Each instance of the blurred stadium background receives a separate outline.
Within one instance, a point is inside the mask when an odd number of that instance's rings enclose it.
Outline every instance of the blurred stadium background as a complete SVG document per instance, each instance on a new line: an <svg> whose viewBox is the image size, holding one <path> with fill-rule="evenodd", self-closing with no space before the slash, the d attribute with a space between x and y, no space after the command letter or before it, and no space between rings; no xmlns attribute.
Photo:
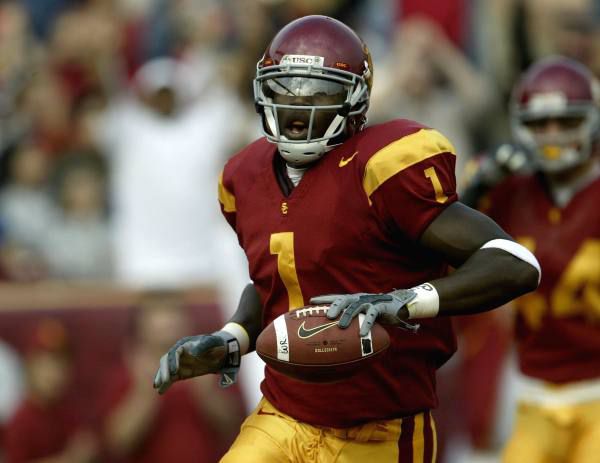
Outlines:
<svg viewBox="0 0 600 463"><path fill-rule="evenodd" d="M232 313L248 273L233 234L219 215L215 184L221 166L237 149L260 135L251 94L255 65L270 37L285 23L304 14L328 14L353 26L370 46L374 61L374 90L370 112L371 123L394 117L412 118L441 130L457 147L459 184L464 188L480 160L510 140L507 103L514 80L533 60L556 52L579 59L600 75L600 2L593 0L133 0L4 0L0 2L0 462L46 461L51 462L214 462L233 439L245 413L257 403L262 367L256 358L245 360L240 384L230 390L218 391L215 378L202 379L160 399L150 385L160 354L179 336L214 330ZM440 462L498 462L498 451L509 432L513 393L509 307L457 323L460 351L438 377L442 405L436 413L440 435Z"/></svg>

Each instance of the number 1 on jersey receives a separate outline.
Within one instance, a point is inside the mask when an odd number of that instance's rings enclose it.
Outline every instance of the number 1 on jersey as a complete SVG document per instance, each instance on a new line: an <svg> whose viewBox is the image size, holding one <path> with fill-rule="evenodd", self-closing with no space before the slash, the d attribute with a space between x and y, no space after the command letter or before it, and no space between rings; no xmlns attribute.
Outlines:
<svg viewBox="0 0 600 463"><path fill-rule="evenodd" d="M273 233L270 238L270 253L277 256L278 273L287 291L289 300L289 309L292 310L304 306L304 301L297 274L294 253L294 232Z"/></svg>
<svg viewBox="0 0 600 463"><path fill-rule="evenodd" d="M426 178L429 178L431 182L434 189L436 202L443 204L449 199L444 193L443 188L439 179L436 171L433 166L424 170L424 174Z"/></svg>

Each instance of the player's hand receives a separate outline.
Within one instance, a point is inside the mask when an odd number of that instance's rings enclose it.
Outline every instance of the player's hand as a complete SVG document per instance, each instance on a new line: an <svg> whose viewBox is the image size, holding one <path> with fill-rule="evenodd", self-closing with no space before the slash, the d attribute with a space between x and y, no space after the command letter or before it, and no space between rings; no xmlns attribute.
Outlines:
<svg viewBox="0 0 600 463"><path fill-rule="evenodd" d="M528 156L524 150L516 145L506 143L497 147L488 155L482 158L479 164L478 177L477 181L481 182L489 187L495 186L508 176L516 174L524 174L530 172L532 166Z"/></svg>
<svg viewBox="0 0 600 463"><path fill-rule="evenodd" d="M360 336L366 336L376 320L383 324L388 324L398 326L414 332L418 329L418 325L412 325L405 321L408 317L408 310L401 310L417 296L413 290L397 290L391 293L380 293L376 294L366 293L360 293L341 295L326 295L310 298L310 304L330 304L327 314L328 318L335 319L342 314L337 325L341 328L347 328L351 323L352 319L360 313L366 313L365 319L360 327Z"/></svg>
<svg viewBox="0 0 600 463"><path fill-rule="evenodd" d="M236 374L240 363L239 343L233 336L228 333L220 331L209 335L201 335L182 338L160 359L160 365L154 379L154 387L161 395L176 381L200 376L211 373L221 373L221 386L225 387L234 383Z"/></svg>
<svg viewBox="0 0 600 463"><path fill-rule="evenodd" d="M461 202L473 208L479 209L483 206L482 199L497 185L508 177L516 174L523 175L528 174L533 172L534 166L529 157L524 150L515 145L505 143L495 148L482 156L476 157L468 161L464 169L463 181L461 197Z"/></svg>

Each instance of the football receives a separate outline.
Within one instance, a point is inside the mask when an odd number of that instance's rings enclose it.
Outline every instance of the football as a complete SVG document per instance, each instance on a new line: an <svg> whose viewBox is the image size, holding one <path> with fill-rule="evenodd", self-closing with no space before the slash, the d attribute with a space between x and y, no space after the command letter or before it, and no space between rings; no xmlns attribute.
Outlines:
<svg viewBox="0 0 600 463"><path fill-rule="evenodd" d="M279 316L262 331L256 342L256 353L274 370L299 380L309 382L334 382L348 378L362 369L374 360L389 347L390 341L387 331L380 324L374 324L369 334L363 337L359 336L359 327L364 319L364 314L358 314L347 329L342 329L337 326L337 320L331 320L326 317L328 306L307 306Z"/></svg>

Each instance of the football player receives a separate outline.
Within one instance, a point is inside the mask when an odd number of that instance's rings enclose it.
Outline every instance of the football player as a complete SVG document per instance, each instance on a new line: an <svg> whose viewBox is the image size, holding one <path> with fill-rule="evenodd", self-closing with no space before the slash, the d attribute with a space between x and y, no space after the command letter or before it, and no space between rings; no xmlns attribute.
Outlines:
<svg viewBox="0 0 600 463"><path fill-rule="evenodd" d="M257 65L254 93L265 136L243 149L226 163L218 188L222 212L235 231L248 258L252 282L243 292L237 312L220 332L181 339L161 360L154 385L163 394L173 382L208 373L220 373L222 385L233 382L242 355L252 350L260 330L280 314L309 303L332 304L327 314L344 329L359 312L367 313L361 331L366 334L375 320L387 323L392 345L374 366L350 379L330 384L302 383L268 368L261 387L264 397L246 422L223 462L358 461L436 461L435 427L429 411L436 406L435 372L456 350L449 316L487 311L537 287L541 271L533 254L517 243L488 217L457 202L454 171L456 152L443 134L410 120L396 120L370 127L365 126L374 69L367 48L354 31L339 21L323 16L308 16L293 21L278 32ZM457 269L448 276L448 264ZM420 320L417 334L413 320Z"/></svg>
<svg viewBox="0 0 600 463"><path fill-rule="evenodd" d="M528 462L563 462L580 463L598 461L600 454L600 206L600 169L598 141L600 130L599 87L591 72L580 63L564 57L550 57L533 64L514 89L510 112L515 140L529 157L534 173L527 175L511 175L492 189L481 202L485 211L518 240L536 254L544 270L544 277L537 291L516 300L516 336L520 373L518 380L519 401L513 434L505 449L503 461L507 463Z"/></svg>

